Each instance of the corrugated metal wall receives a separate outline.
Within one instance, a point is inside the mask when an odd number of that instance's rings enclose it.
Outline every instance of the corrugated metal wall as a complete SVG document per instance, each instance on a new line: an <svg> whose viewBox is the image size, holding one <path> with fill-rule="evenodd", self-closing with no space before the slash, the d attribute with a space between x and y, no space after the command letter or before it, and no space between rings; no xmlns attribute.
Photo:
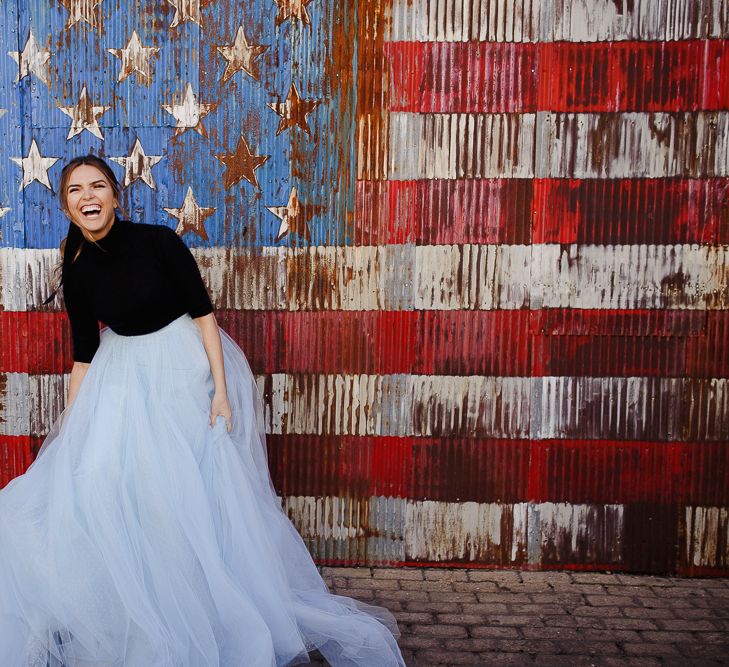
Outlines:
<svg viewBox="0 0 729 667"><path fill-rule="evenodd" d="M52 192L65 158L91 150L111 158L125 187L123 204L134 221L173 225L193 249L214 299L220 323L246 349L266 399L271 472L288 512L320 562L593 569L729 574L729 28L729 10L724 0L261 0L231 1L5 0L0 11L0 132L0 441L0 485L24 471L63 404L71 360L68 328L60 305L41 306L65 226Z"/></svg>

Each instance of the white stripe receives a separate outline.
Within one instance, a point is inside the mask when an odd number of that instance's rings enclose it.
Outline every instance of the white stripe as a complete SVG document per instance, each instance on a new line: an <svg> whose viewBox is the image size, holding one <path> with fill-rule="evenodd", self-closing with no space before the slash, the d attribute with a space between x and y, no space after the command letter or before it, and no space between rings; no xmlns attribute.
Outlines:
<svg viewBox="0 0 729 667"><path fill-rule="evenodd" d="M718 567L725 568L729 566L729 508L713 507L685 507L685 536L686 564L697 567Z"/></svg>
<svg viewBox="0 0 729 667"><path fill-rule="evenodd" d="M333 497L290 496L282 500L284 510L302 537L313 557L320 558L350 560L363 563L372 560L380 562L403 562L405 555L402 536L405 502L399 498L373 496L369 498Z"/></svg>
<svg viewBox="0 0 729 667"><path fill-rule="evenodd" d="M625 542L624 535L624 510L621 504L581 504L544 502L529 505L529 536L538 536L538 540L532 539L528 543L529 562L536 564L555 564L569 562L589 563L606 562L619 564L623 561L622 546Z"/></svg>
<svg viewBox="0 0 729 667"><path fill-rule="evenodd" d="M624 507L618 504L529 503L491 503L424 501L378 497L364 499L301 496L286 498L283 502L284 509L314 557L378 561L482 562L502 565L545 564L567 562L620 564L624 562Z"/></svg>
<svg viewBox="0 0 729 667"><path fill-rule="evenodd" d="M559 41L585 42L623 40L664 40L723 38L729 37L729 13L725 0L587 0L393 0L387 22L386 39L392 41L496 41L516 42Z"/></svg>
<svg viewBox="0 0 729 667"><path fill-rule="evenodd" d="M38 436L47 434L65 406L69 386L70 374L50 374L0 373L0 435L31 435Z"/></svg>
<svg viewBox="0 0 729 667"><path fill-rule="evenodd" d="M523 113L506 114L472 113L468 114L393 112L390 116L389 153L389 167L388 178L394 180L478 178L526 178L535 176L534 156L537 133L537 114Z"/></svg>
<svg viewBox="0 0 729 667"><path fill-rule="evenodd" d="M385 246L287 248L283 247L233 251L223 248L193 250L216 308L243 310L474 310L561 307L588 308L664 308L708 310L729 308L729 246L704 246L696 244L658 245L479 245L436 246L393 245ZM1 308L8 311L38 310L50 287L50 273L58 254L56 249L40 250L0 248ZM60 299L50 307L61 309Z"/></svg>
<svg viewBox="0 0 729 667"><path fill-rule="evenodd" d="M38 308L52 291L50 286L52 281L54 268L60 259L60 253L58 249L23 249L4 247L0 249L0 309L16 311Z"/></svg>
<svg viewBox="0 0 729 667"><path fill-rule="evenodd" d="M404 545L406 558L410 560L486 562L515 563L524 562L527 550L528 503L509 504L466 502L460 503L432 501L407 501L405 518Z"/></svg>
<svg viewBox="0 0 729 667"><path fill-rule="evenodd" d="M696 378L616 377L542 377L533 379L531 396L532 408L531 437L535 439L572 438L683 441L722 441L729 432L729 378L703 379Z"/></svg>
<svg viewBox="0 0 729 667"><path fill-rule="evenodd" d="M646 112L613 113L431 113L391 112L390 118L388 178L392 180L491 178L569 177L574 178L693 177L729 175L729 111L715 112L650 113Z"/></svg>
<svg viewBox="0 0 729 667"><path fill-rule="evenodd" d="M532 282L529 305L534 309L563 307L584 308L639 308L726 309L729 305L729 246L704 246L696 244L670 245L626 245L604 246L574 244L567 246L546 244L534 246L531 264Z"/></svg>
<svg viewBox="0 0 729 667"><path fill-rule="evenodd" d="M496 377L492 376L275 374L258 378L259 389L266 398L266 429L268 433L330 435L556 439L572 438L680 441L722 441L729 431L729 378L579 377ZM62 408L68 389L68 375L0 374L0 435L45 435Z"/></svg>

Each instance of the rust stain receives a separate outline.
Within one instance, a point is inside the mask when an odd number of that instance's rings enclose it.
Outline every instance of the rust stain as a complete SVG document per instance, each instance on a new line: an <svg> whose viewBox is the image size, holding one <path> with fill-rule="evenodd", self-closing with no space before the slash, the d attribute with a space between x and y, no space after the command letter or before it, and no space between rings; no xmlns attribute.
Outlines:
<svg viewBox="0 0 729 667"><path fill-rule="evenodd" d="M626 14L631 15L635 12L635 0L612 0L618 14L622 15Z"/></svg>
<svg viewBox="0 0 729 667"><path fill-rule="evenodd" d="M622 117L618 114L600 114L595 117L595 122L588 131L589 161L587 168L592 168L601 173L606 173L611 163L620 156L621 144L616 140L620 133ZM573 135L572 146L572 151L576 151L578 142L576 138L577 134L576 118L571 127ZM577 159L576 152L570 160L570 173L574 173L574 165Z"/></svg>
<svg viewBox="0 0 729 667"><path fill-rule="evenodd" d="M7 421L3 415L6 409L5 398L7 394L7 389L8 381L6 373L0 373L0 423L7 423Z"/></svg>
<svg viewBox="0 0 729 667"><path fill-rule="evenodd" d="M359 65L357 73L356 145L361 147L362 155L359 166L363 171L362 178L369 180L386 178L384 163L389 137L389 115L387 111L389 92L389 69L385 53L385 36L387 32L387 19L386 12L388 3L384 0L376 0L372 2L358 3L357 61Z"/></svg>
<svg viewBox="0 0 729 667"><path fill-rule="evenodd" d="M687 287L690 283L689 278L683 271L676 271L662 278L660 283L661 303L663 307L671 307L675 304L680 301L685 292Z"/></svg>
<svg viewBox="0 0 729 667"><path fill-rule="evenodd" d="M664 123L663 126L659 126L658 121L658 116L655 114L648 114L648 125L652 136L655 137L659 144L665 145L669 145L672 131L672 124L669 118L665 116L662 117Z"/></svg>

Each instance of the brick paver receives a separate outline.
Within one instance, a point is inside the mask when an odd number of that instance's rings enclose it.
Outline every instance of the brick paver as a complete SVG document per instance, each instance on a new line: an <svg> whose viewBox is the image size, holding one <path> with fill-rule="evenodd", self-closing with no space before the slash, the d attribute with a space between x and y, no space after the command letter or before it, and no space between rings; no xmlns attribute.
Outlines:
<svg viewBox="0 0 729 667"><path fill-rule="evenodd" d="M432 665L516 665L614 667L634 666L699 667L729 664L729 579L693 579L601 573L528 572L427 568L318 568L333 592L389 608L398 619L401 635L399 642L408 667L428 667ZM313 665L328 665L318 654L313 656Z"/></svg>

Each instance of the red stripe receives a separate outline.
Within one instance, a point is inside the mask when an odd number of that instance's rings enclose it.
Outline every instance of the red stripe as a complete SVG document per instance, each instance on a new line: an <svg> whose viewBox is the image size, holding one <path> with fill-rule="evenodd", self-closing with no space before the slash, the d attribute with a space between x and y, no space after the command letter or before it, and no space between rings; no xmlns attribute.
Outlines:
<svg viewBox="0 0 729 667"><path fill-rule="evenodd" d="M220 311L217 316L222 326L243 346L256 372L368 373L375 374L408 373L458 375L527 375L529 370L528 311L420 311L276 312Z"/></svg>
<svg viewBox="0 0 729 667"><path fill-rule="evenodd" d="M281 495L306 496L353 495L362 499L379 495L446 502L557 502L597 504L632 504L635 508L677 504L729 506L729 443L581 440L534 440L494 439L275 435L268 437L269 465L275 487Z"/></svg>
<svg viewBox="0 0 729 667"><path fill-rule="evenodd" d="M0 311L0 372L25 372L30 374L59 373L70 369L72 361L70 330L65 312L30 312Z"/></svg>
<svg viewBox="0 0 729 667"><path fill-rule="evenodd" d="M531 206L535 181L531 179L467 179L463 180L390 181L358 181L356 187L354 242L359 245L384 245L394 243L416 243L424 245L471 243L487 244L529 244L533 212Z"/></svg>
<svg viewBox="0 0 729 667"><path fill-rule="evenodd" d="M218 323L242 346L255 373L335 373L527 376L570 375L729 377L729 311L552 309L539 311L344 311L298 312L217 310ZM4 342L0 349L0 372L53 373L68 372L72 364L68 326L64 312L0 312L0 332Z"/></svg>
<svg viewBox="0 0 729 667"><path fill-rule="evenodd" d="M270 473L280 496L385 496L447 502L520 502L613 503L639 506L672 505L729 506L729 442L636 442L593 440L528 440L497 439L271 435L267 439ZM27 469L43 439L26 436L1 436L0 441L0 488Z"/></svg>
<svg viewBox="0 0 729 667"><path fill-rule="evenodd" d="M531 375L536 376L572 375L597 376L644 376L675 377L700 375L696 366L693 373L689 373L689 363L699 367L708 357L712 357L711 367L703 366L709 377L721 377L729 375L729 362L725 353L710 354L720 340L726 340L728 317L727 311L613 310L587 310L550 309L531 312L531 326L533 337ZM707 329L707 322L713 323Z"/></svg>
<svg viewBox="0 0 729 667"><path fill-rule="evenodd" d="M390 64L390 110L413 112L534 112L543 110L562 112L598 112L720 110L729 107L729 40L682 40L670 42L523 43L465 42L395 42L384 44Z"/></svg>
<svg viewBox="0 0 729 667"><path fill-rule="evenodd" d="M240 344L256 373L355 373L386 374L395 373L525 375L529 369L528 346L529 315L527 311L348 311L295 312L218 310L216 317L222 328ZM64 313L16 312L0 312L0 329L6 342L0 348L0 372L59 373L70 370L72 363L67 320Z"/></svg>
<svg viewBox="0 0 729 667"><path fill-rule="evenodd" d="M12 479L25 472L34 459L39 446L38 439L27 436L16 436L0 435L0 488L4 487Z"/></svg>
<svg viewBox="0 0 729 667"><path fill-rule="evenodd" d="M573 375L578 374L588 376L659 376L676 377L685 375L687 342L685 338L667 337L654 338L623 336L536 336L534 341L532 375L537 376Z"/></svg>
<svg viewBox="0 0 729 667"><path fill-rule="evenodd" d="M356 189L356 221L354 242L359 245L384 245L394 243L416 243L422 245L474 243L481 244L577 243L588 244L612 244L729 243L729 178L689 179L664 179L506 179L395 181L358 181Z"/></svg>
<svg viewBox="0 0 729 667"><path fill-rule="evenodd" d="M729 377L729 311L619 310L546 309L531 312L532 350L531 375L659 376L713 378Z"/></svg>
<svg viewBox="0 0 729 667"><path fill-rule="evenodd" d="M529 456L529 442L524 440L486 440L446 438L336 437L278 435L268 437L269 465L274 483L279 494L312 496L353 495L362 498L378 495L443 501L516 502L526 497Z"/></svg>
<svg viewBox="0 0 729 667"><path fill-rule="evenodd" d="M618 180L596 179L587 180L539 179L534 182L534 195L530 207L534 214L532 243L628 244L633 243L659 244L678 243L729 243L729 228L726 224L726 218L729 213L729 178L694 179L622 179Z"/></svg>
<svg viewBox="0 0 729 667"><path fill-rule="evenodd" d="M707 325L707 318L726 319L722 311L653 310L647 309L637 310L609 309L564 309L554 308L534 311L530 314L531 330L536 335L559 336L643 336L696 337L705 334Z"/></svg>

